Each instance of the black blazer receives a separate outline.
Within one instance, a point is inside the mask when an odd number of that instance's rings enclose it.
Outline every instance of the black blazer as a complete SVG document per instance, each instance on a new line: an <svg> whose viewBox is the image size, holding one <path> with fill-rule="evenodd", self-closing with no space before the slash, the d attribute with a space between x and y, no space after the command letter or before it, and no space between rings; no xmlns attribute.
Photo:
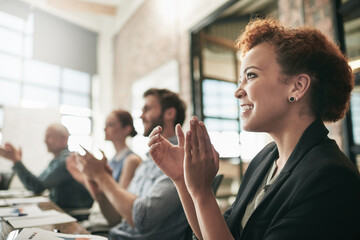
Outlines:
<svg viewBox="0 0 360 240"><path fill-rule="evenodd" d="M270 240L277 240L342 239L360 240L360 179L359 172L340 150L335 142L327 137L328 131L321 121L317 120L306 129L281 172L275 181L267 191L263 200L252 214L241 234L241 220L248 203L253 197L273 162L278 156L277 146L273 142L266 146L251 162L245 174L235 201L229 210L224 213L225 219L235 239L252 240L263 239Z"/></svg>

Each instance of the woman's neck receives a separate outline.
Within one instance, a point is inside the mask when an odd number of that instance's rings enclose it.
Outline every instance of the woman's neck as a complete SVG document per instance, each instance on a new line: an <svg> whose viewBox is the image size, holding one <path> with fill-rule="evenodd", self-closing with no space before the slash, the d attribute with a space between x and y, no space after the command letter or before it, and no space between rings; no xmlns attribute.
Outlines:
<svg viewBox="0 0 360 240"><path fill-rule="evenodd" d="M116 151L116 153L117 153L123 149L127 147L125 140L124 138L124 140L114 141L112 142Z"/></svg>
<svg viewBox="0 0 360 240"><path fill-rule="evenodd" d="M279 130L280 131L270 133L277 145L279 154L279 157L276 163L278 167L278 171L283 168L294 149L304 132L308 127L316 118L310 117L305 118L297 119L291 122Z"/></svg>

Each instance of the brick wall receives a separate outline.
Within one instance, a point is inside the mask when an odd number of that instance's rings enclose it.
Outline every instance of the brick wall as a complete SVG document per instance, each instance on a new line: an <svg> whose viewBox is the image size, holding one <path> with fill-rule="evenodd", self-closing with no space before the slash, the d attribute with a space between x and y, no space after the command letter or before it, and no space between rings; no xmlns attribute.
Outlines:
<svg viewBox="0 0 360 240"><path fill-rule="evenodd" d="M170 0L174 5L169 5L169 0L147 0L114 38L115 49L114 70L114 106L118 108L123 108L128 109L131 105L131 87L132 83L169 61L175 58L179 63L180 93L182 97L188 104L188 117L192 112L190 64L190 37L189 28L208 15L215 9L226 1L224 0Z"/></svg>

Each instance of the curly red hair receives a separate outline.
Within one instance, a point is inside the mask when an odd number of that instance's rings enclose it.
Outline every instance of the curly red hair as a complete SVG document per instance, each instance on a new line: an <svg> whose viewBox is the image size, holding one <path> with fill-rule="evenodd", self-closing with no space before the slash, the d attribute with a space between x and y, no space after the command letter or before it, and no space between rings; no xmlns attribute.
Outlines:
<svg viewBox="0 0 360 240"><path fill-rule="evenodd" d="M336 44L331 41L322 33L317 29L308 27L292 28L283 27L277 20L269 19L257 19L253 20L247 25L244 33L236 40L236 45L242 52L243 56L252 48L261 43L266 43L274 47L277 56L277 60L281 67L285 75L292 76L304 73L308 74L312 80L310 89L311 109L314 114L323 121L328 122L334 122L342 118L348 109L352 90L354 86L354 76L346 58L342 53Z"/></svg>

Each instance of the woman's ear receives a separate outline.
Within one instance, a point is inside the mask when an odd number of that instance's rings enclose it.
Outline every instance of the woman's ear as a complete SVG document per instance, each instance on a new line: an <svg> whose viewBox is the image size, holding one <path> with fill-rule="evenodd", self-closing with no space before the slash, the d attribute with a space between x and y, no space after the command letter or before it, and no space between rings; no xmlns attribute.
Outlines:
<svg viewBox="0 0 360 240"><path fill-rule="evenodd" d="M291 92L289 96L289 99L293 97L295 100L296 101L304 97L309 88L311 83L311 79L309 75L304 73L296 76L292 79L292 86Z"/></svg>
<svg viewBox="0 0 360 240"><path fill-rule="evenodd" d="M131 131L132 133L132 126L130 125L128 125L124 127L126 131L127 135L127 136L130 135Z"/></svg>

